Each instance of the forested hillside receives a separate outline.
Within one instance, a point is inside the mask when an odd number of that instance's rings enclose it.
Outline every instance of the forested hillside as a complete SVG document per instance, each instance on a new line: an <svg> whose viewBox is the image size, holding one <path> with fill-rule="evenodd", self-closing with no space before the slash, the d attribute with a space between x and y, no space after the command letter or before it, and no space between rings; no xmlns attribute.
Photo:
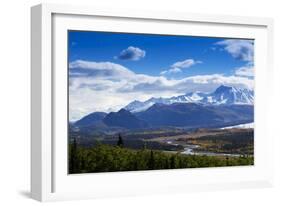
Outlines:
<svg viewBox="0 0 281 206"><path fill-rule="evenodd" d="M77 145L76 140L73 143L69 145L69 174L80 173L107 172L120 171L152 170L163 169L191 168L206 167L236 166L247 165L253 165L254 163L253 157L239 156L241 157L212 156L187 155L176 153L172 153L155 150L149 150L145 148L138 150L128 149L122 147L122 142L118 141L118 145L114 146L100 144L91 148L85 148Z"/></svg>

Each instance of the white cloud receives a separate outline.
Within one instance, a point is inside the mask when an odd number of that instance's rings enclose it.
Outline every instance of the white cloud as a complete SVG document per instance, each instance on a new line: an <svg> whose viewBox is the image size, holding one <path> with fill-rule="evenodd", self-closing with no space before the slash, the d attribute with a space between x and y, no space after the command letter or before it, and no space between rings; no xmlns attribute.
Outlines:
<svg viewBox="0 0 281 206"><path fill-rule="evenodd" d="M201 75L188 77L178 80L169 80L165 78L161 79L157 79L151 82L141 82L137 84L130 88L130 90L126 90L122 89L121 92L144 92L153 94L157 93L164 91L169 92L172 97L174 93L184 94L183 93L194 91L210 92L222 84L240 87L253 88L253 81L245 77L231 76L225 76L221 74L213 74L211 75Z"/></svg>
<svg viewBox="0 0 281 206"><path fill-rule="evenodd" d="M200 61L196 61L193 59L185 59L187 60L177 62L172 65L171 67L174 68L180 68L180 69L184 68L188 68L196 64L203 63Z"/></svg>
<svg viewBox="0 0 281 206"><path fill-rule="evenodd" d="M253 40L244 40L232 39L228 39L226 40L220 41L215 44L223 46L226 51L231 54L234 58L245 61L249 62L253 62L254 56L254 44Z"/></svg>
<svg viewBox="0 0 281 206"><path fill-rule="evenodd" d="M215 43L224 47L224 50L231 54L234 58L247 62L244 66L235 69L235 75L241 77L246 77L253 78L254 76L254 66L253 68L254 60L254 41L252 40L241 40L227 39L229 40L225 40Z"/></svg>
<svg viewBox="0 0 281 206"><path fill-rule="evenodd" d="M244 66L236 69L235 71L235 75L240 76L250 77L254 77L254 67L250 65L246 66Z"/></svg>
<svg viewBox="0 0 281 206"><path fill-rule="evenodd" d="M111 78L119 78L120 76L124 77L125 76L130 76L134 74L134 73L121 65L110 62L94 62L79 60L78 60L71 62L69 65L70 72L70 76L88 76L86 77L93 76L97 77L99 76L103 76L103 77L107 76Z"/></svg>
<svg viewBox="0 0 281 206"><path fill-rule="evenodd" d="M170 74L183 72L182 71L180 68L172 68L168 70L161 71L160 74L161 75Z"/></svg>
<svg viewBox="0 0 281 206"><path fill-rule="evenodd" d="M140 59L145 57L146 53L145 51L137 47L130 46L126 49L122 50L120 54L116 57L114 57L122 60L131 60L135 61L140 60Z"/></svg>
<svg viewBox="0 0 281 206"><path fill-rule="evenodd" d="M179 73L182 72L182 69L185 69L195 65L198 64L202 63L201 61L197 61L193 59L187 59L185 60L176 62L170 66L170 69L162 71L161 73L160 71L160 75L171 74L175 73Z"/></svg>
<svg viewBox="0 0 281 206"><path fill-rule="evenodd" d="M143 74L137 74L126 68L118 64L107 62L92 62L79 60L69 63L70 73L75 73L81 75L70 75L69 97L70 111L70 120L76 120L89 113L96 111L104 111L106 112L118 110L134 100L139 100L144 101L151 97L169 97L182 94L193 91L209 92L214 90L222 84L243 87L253 88L253 80L248 78L245 76L225 76L221 74L203 75L192 76L181 79L168 79L163 76L151 76Z"/></svg>

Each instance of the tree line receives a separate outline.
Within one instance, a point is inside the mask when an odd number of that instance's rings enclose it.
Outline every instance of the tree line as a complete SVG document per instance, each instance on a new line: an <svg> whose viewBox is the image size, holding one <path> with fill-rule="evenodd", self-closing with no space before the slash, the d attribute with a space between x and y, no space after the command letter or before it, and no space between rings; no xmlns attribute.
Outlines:
<svg viewBox="0 0 281 206"><path fill-rule="evenodd" d="M166 152L155 150L149 150L145 148L137 150L122 147L124 143L122 137L119 135L116 146L102 144L98 144L94 147L86 148L78 145L76 139L71 143L69 145L69 174L80 173L111 172L118 171L127 171L150 170L171 169L188 168L211 167L231 166L246 165L253 165L254 161L253 157L223 157L191 155L186 155L178 153Z"/></svg>

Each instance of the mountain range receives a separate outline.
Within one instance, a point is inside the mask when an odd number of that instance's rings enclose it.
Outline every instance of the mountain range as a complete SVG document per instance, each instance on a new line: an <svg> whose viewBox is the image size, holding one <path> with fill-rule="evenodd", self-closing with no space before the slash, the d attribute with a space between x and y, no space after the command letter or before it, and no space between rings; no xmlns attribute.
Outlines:
<svg viewBox="0 0 281 206"><path fill-rule="evenodd" d="M191 92L184 95L176 96L169 98L154 98L154 97L142 102L140 101L133 101L123 108L133 113L141 112L146 110L152 106L157 103L168 105L176 103L194 103L206 105L223 105L221 104L230 105L234 104L241 105L253 105L254 101L254 94L253 90L247 89L238 88L229 86L222 85L213 92L209 93L195 92Z"/></svg>
<svg viewBox="0 0 281 206"><path fill-rule="evenodd" d="M125 129L128 130L153 128L158 127L173 127L196 128L206 128L221 127L252 122L254 117L254 108L253 104L254 98L254 94L252 90L236 88L222 85L213 92L208 94L199 92L188 93L180 96L168 98L152 98L144 102L138 101L133 101L125 107L116 112L105 113L103 112L94 112L86 116L74 123L74 127L78 128L83 131L113 131Z"/></svg>
<svg viewBox="0 0 281 206"><path fill-rule="evenodd" d="M156 103L151 107L147 110L139 113L134 113L139 119L144 120L153 127L171 126L178 127L197 128L202 127L206 128L215 127L219 127L225 125L234 125L238 123L245 123L253 121L253 106L249 105L221 105L217 106L209 105L203 105L192 103L175 103L168 105Z"/></svg>

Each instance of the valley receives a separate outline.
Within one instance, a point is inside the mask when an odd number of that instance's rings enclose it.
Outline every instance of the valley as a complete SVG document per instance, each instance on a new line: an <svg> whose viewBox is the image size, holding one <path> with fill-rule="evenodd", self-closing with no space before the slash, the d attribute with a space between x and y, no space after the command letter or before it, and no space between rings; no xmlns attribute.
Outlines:
<svg viewBox="0 0 281 206"><path fill-rule="evenodd" d="M70 161L78 162L76 166L72 166L71 173L114 171L122 171L158 169L184 168L222 166L249 165L254 165L254 111L253 100L251 91L224 86L220 86L212 94L195 93L169 98L153 98L143 102L135 101L115 112L94 112L87 115L75 122L69 124L69 164L74 165ZM99 165L88 162L91 166L85 166L85 160L96 162L97 158L105 161ZM119 167L118 164L125 164Z"/></svg>
<svg viewBox="0 0 281 206"><path fill-rule="evenodd" d="M134 149L144 149L142 148L180 153L185 154L218 156L221 155L238 156L242 155L253 156L253 152L254 138L253 129L250 128L246 129L232 128L234 129L204 129L188 130L174 129L142 131L120 133L112 135L101 135L93 136L71 133L70 140L76 138L80 145L87 147L92 147L98 144L117 145L118 137L121 136L123 141L124 147Z"/></svg>
<svg viewBox="0 0 281 206"><path fill-rule="evenodd" d="M254 148L253 129L221 129L217 130L209 129L200 129L192 131L167 131L157 130L142 132L118 134L114 135L98 136L72 136L69 146L69 157L70 173L114 172L119 171L154 170L157 169L172 169L189 168L212 167L235 166L245 166L254 165Z"/></svg>

